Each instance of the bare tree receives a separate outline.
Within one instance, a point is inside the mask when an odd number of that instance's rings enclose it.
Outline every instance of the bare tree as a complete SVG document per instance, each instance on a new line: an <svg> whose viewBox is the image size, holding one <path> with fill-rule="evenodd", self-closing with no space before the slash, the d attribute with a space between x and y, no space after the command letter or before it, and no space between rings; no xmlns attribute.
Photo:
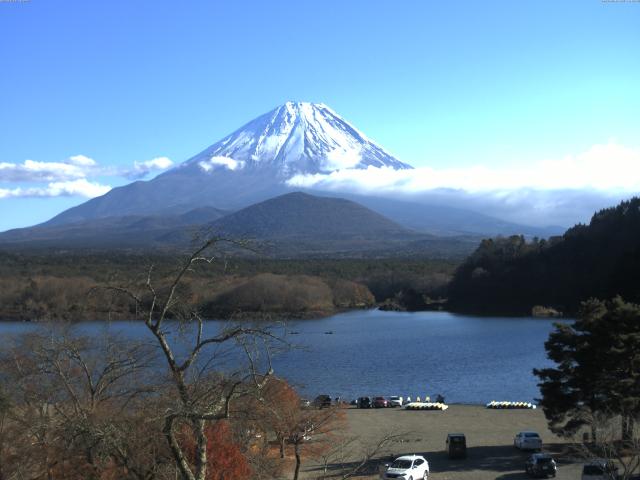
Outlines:
<svg viewBox="0 0 640 480"><path fill-rule="evenodd" d="M616 468L606 468L604 473L614 480L627 480L640 470L640 433L637 427L622 434L625 427L620 415L610 412L599 412L588 417L592 442L585 441L579 444L579 454L588 461L595 458L605 460L605 466L615 466Z"/></svg>
<svg viewBox="0 0 640 480"><path fill-rule="evenodd" d="M18 478L64 478L68 476L96 477L106 470L121 467L127 471L118 478L152 479L162 463L163 454L140 463L141 455L150 444L148 440L134 447L130 444L133 438L132 426L139 425L136 416L155 393L154 385L149 381L154 352L146 345L108 336L104 338L74 336L66 332L51 332L46 335L30 333L19 338L14 347L5 352L0 363L0 376L12 406L3 419L2 440L8 447L1 452L3 463L18 454L23 460L18 464L13 464L11 473ZM139 452L127 457L127 465L117 453L124 450Z"/></svg>
<svg viewBox="0 0 640 480"><path fill-rule="evenodd" d="M162 414L162 431L181 477L185 480L206 480L208 447L206 429L207 423L231 418L235 400L258 393L273 373L271 365L272 346L280 340L266 328L252 325L233 324L225 328L210 332L199 312L180 296L180 287L185 278L199 264L211 264L217 258L210 252L224 239L217 237L208 240L184 260L171 280L162 288L157 287L153 280L153 266L149 269L143 293L139 293L123 287L107 287L130 298L135 304L137 312L143 315L145 325L158 345L167 368L173 395ZM193 436L195 447L192 456L185 449L180 437L186 434Z"/></svg>

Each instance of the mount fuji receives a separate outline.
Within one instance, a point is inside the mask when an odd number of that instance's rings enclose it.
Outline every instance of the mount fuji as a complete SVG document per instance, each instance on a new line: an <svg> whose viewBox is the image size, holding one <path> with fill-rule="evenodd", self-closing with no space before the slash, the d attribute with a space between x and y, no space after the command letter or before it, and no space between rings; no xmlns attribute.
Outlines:
<svg viewBox="0 0 640 480"><path fill-rule="evenodd" d="M185 167L196 164L208 172L221 166L233 170L246 168L250 170L267 169L278 178L287 179L296 174L327 173L345 168L388 167L396 169L409 169L413 167L399 161L324 104L301 102L288 102L283 105L257 118L186 162Z"/></svg>
<svg viewBox="0 0 640 480"><path fill-rule="evenodd" d="M345 168L390 167L396 169L411 169L411 166L398 160L324 104L301 102L288 102L260 116L176 167L149 181L138 181L122 187L115 188L103 196L92 199L53 218L45 225L58 225L93 219L116 216L171 214L181 214L197 207L210 206L227 210L235 210L291 191L285 181L297 174L326 173Z"/></svg>
<svg viewBox="0 0 640 480"><path fill-rule="evenodd" d="M293 240L310 245L309 238L317 238L319 230L331 231L338 241L337 225L359 225L357 230L346 229L339 250L364 248L409 251L400 246L412 242L413 248L429 236L428 242L433 246L435 236L464 236L463 249L470 249L480 235L519 234L545 236L555 233L507 222L469 210L360 195L350 191L330 192L304 190L316 196L292 195L293 190L286 181L297 175L324 174L344 169L365 169L371 167L384 167L394 169L413 169L411 165L400 161L324 104L300 102L288 102L258 117L186 161L149 181L138 181L118 188L65 211L41 225L0 233L0 244L64 246L89 247L171 245L188 227L210 225L222 231L242 232L251 237L264 236L275 224L291 246ZM325 237L323 248L339 248L337 243L332 247ZM337 202L326 197L341 197L343 201ZM309 219L315 220L317 225L311 229ZM271 227L256 230L257 224ZM318 244L308 248L319 252ZM268 219L264 215L280 217Z"/></svg>

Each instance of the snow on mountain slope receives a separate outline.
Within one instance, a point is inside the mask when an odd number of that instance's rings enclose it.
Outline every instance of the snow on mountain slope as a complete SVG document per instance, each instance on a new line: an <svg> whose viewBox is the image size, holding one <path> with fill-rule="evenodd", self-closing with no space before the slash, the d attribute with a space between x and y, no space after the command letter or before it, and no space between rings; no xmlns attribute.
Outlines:
<svg viewBox="0 0 640 480"><path fill-rule="evenodd" d="M410 165L399 161L325 105L302 102L289 102L257 118L188 160L148 181L140 181L114 188L109 192L63 212L45 223L50 226L112 216L178 214L202 206L212 206L223 209L234 210L292 191L287 181L296 175L327 173L346 168L388 167L395 169L411 169Z"/></svg>
<svg viewBox="0 0 640 480"><path fill-rule="evenodd" d="M244 169L270 169L282 180L297 174L324 173L347 168L360 168L388 166L397 169L408 169L413 167L398 160L324 104L303 102L289 102L255 119L184 163L181 168L198 165L203 172L212 172L221 168L234 171Z"/></svg>

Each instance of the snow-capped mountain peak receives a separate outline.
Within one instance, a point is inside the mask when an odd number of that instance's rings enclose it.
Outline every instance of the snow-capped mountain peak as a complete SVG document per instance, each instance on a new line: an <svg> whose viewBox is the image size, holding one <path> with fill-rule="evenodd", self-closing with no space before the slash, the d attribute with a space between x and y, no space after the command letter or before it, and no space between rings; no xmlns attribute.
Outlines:
<svg viewBox="0 0 640 480"><path fill-rule="evenodd" d="M221 168L229 170L265 168L276 171L279 177L287 178L297 174L325 173L346 168L389 167L396 169L405 169L413 167L398 160L323 103L288 102L255 119L187 161L187 165L197 164L203 171L208 172Z"/></svg>

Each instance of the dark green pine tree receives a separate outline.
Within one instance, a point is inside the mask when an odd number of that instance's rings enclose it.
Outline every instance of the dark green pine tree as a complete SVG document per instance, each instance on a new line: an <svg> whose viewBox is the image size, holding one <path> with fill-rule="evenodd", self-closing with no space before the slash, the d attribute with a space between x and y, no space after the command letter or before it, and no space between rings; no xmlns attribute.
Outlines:
<svg viewBox="0 0 640 480"><path fill-rule="evenodd" d="M634 423L640 414L640 305L624 302L619 296L610 301L591 300L583 302L578 319L572 325L558 324L545 344L548 357L556 363L556 368L535 369L533 373L539 377L542 397L540 402L552 431L562 435L572 435L584 426L591 427L594 440L596 434L594 420L596 416L619 416L622 420L622 438L628 441L632 436Z"/></svg>

